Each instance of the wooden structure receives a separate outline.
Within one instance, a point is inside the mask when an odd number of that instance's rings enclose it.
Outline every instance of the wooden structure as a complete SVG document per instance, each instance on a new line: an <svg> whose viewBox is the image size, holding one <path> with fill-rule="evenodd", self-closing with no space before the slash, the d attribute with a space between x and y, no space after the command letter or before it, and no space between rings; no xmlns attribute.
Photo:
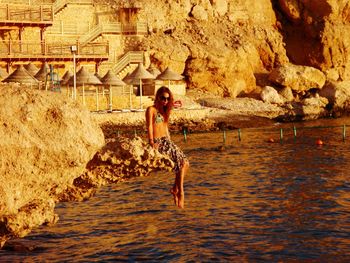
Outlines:
<svg viewBox="0 0 350 263"><path fill-rule="evenodd" d="M140 8L120 9L121 21L97 23L95 26L88 23L80 23L70 19L64 20L57 20L60 16L63 10L72 5L94 5L94 0L0 0L0 34L4 36L0 41L0 59L4 68L6 62L6 70L8 74L15 65L33 62L43 65L44 63L57 64L76 63L78 66L82 62L95 64L95 72L97 72L101 63L106 62L111 58L110 43L103 40L103 36L107 34L124 35L145 35L148 31L147 24L137 21L137 13ZM111 69L116 73L121 72L131 64L143 62L143 52L137 52L129 51L123 55L119 55L119 59L111 64ZM73 55L72 49L73 45L75 47ZM29 34L32 30L36 34Z"/></svg>

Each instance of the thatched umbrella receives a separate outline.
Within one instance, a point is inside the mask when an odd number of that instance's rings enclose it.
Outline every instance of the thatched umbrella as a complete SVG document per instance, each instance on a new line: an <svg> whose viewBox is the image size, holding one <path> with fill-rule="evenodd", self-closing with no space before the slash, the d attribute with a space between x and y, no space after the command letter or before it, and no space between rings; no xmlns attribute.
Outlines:
<svg viewBox="0 0 350 263"><path fill-rule="evenodd" d="M76 74L76 85L84 86L84 84L91 85L99 85L103 83L93 74L89 72L83 67L81 67L79 71ZM74 76L73 76L68 80L68 84L70 85L74 85Z"/></svg>
<svg viewBox="0 0 350 263"><path fill-rule="evenodd" d="M139 81L140 89L140 109L142 109L142 80L145 79L154 79L155 77L145 69L142 63L139 63L137 68L128 76L128 79L133 80L137 80Z"/></svg>
<svg viewBox="0 0 350 263"><path fill-rule="evenodd" d="M25 69L23 65L19 65L15 71L11 73L8 77L1 81L3 82L7 82L7 83L11 82L27 84L38 84L39 81L34 77Z"/></svg>
<svg viewBox="0 0 350 263"><path fill-rule="evenodd" d="M88 85L101 85L102 83L95 75L89 72L83 67L81 67L79 71L76 74L76 85L78 86L82 86L83 96L83 104L85 104L85 84ZM74 85L74 74L67 82L68 85ZM74 90L74 92L74 98L77 98L75 97L76 95Z"/></svg>
<svg viewBox="0 0 350 263"><path fill-rule="evenodd" d="M94 75L100 80L103 78L100 76L98 72L97 71Z"/></svg>
<svg viewBox="0 0 350 263"><path fill-rule="evenodd" d="M68 69L62 77L61 82L62 85L66 85L68 81L72 76L73 78L73 73L71 73Z"/></svg>
<svg viewBox="0 0 350 263"><path fill-rule="evenodd" d="M30 63L24 66L24 68L33 76L37 75L36 74L39 70L34 64Z"/></svg>
<svg viewBox="0 0 350 263"><path fill-rule="evenodd" d="M109 103L109 109L112 110L112 91L111 86L124 86L127 84L121 80L110 70L108 70L108 71L101 79L101 81L104 85L109 86L109 94L110 98ZM131 90L129 90L130 100L130 109L131 107Z"/></svg>
<svg viewBox="0 0 350 263"><path fill-rule="evenodd" d="M147 71L151 73L153 76L154 74L155 79L160 73L161 75L161 71L159 69L152 65L150 65L147 69Z"/></svg>
<svg viewBox="0 0 350 263"><path fill-rule="evenodd" d="M0 68L0 79L4 79L8 77L10 75L2 68Z"/></svg>
<svg viewBox="0 0 350 263"><path fill-rule="evenodd" d="M132 74L128 73L127 74L122 80L123 82L129 85L139 85L139 80L137 79L131 79L130 76Z"/></svg>
<svg viewBox="0 0 350 263"><path fill-rule="evenodd" d="M170 82L171 80L178 81L183 79L184 77L176 72L175 72L168 67L167 67L164 71L155 78L158 80L168 80L168 88L170 88Z"/></svg>
<svg viewBox="0 0 350 263"><path fill-rule="evenodd" d="M34 76L37 80L44 82L47 80L47 75L48 75L50 71L49 72L49 67L47 63L45 63L47 62L43 63L41 68L40 69Z"/></svg>
<svg viewBox="0 0 350 263"><path fill-rule="evenodd" d="M125 82L121 80L110 70L108 70L108 72L101 78L101 82L105 85L118 86L125 86L126 84Z"/></svg>

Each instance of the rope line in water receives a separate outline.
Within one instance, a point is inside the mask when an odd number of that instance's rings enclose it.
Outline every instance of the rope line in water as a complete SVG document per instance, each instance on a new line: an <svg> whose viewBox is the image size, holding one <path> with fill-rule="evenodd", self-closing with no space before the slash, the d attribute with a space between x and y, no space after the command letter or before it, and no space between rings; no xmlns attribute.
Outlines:
<svg viewBox="0 0 350 263"><path fill-rule="evenodd" d="M279 135L280 142L283 142L285 136L290 134L296 139L299 131L306 130L319 129L323 129L342 128L342 138L344 142L346 138L346 129L349 124L344 124L340 126L339 125L317 126L304 126L296 127L294 124L293 127L281 128L270 127L266 128L244 128L245 134L253 133L258 131L264 134L273 135ZM242 141L242 130L244 129L239 128L234 130L226 131L226 129L222 129L217 131L189 131L187 127L183 127L182 131L174 132L172 134L182 134L184 138L184 142L188 142L188 134L202 134L206 133L215 134L222 133L222 140L224 144L226 143L228 134L233 133L233 134L237 133L236 136L238 141ZM117 130L113 132L118 136L122 134L131 135L138 136L136 135L142 136L148 133L147 131L134 129L135 130L129 130L125 131ZM299 136L302 137L302 135Z"/></svg>

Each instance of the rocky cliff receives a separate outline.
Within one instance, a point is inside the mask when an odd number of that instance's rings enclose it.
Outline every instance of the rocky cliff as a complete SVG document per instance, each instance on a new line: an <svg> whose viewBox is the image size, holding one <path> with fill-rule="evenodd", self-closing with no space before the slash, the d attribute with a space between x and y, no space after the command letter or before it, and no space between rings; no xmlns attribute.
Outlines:
<svg viewBox="0 0 350 263"><path fill-rule="evenodd" d="M130 139L120 137L105 144L104 136L101 129L91 118L90 112L83 108L77 103L59 94L18 86L1 85L0 90L0 138L0 249L8 239L25 236L34 228L44 224L53 224L59 219L54 210L56 202L71 200L82 200L89 197L97 187L107 183L121 181L127 178L138 176L147 175L153 170L166 169L172 168L172 162L147 145L140 138Z"/></svg>
<svg viewBox="0 0 350 263"><path fill-rule="evenodd" d="M171 1L139 0L130 1L100 0L115 9L122 7L139 7L138 19L148 22L149 28L149 34L140 49L147 51L151 63L163 69L168 65L185 75L189 88L201 89L228 97L233 97L251 92L270 83L266 76L273 68L290 62L294 64L314 67L321 70L330 80L336 81L349 79L350 69L350 58L348 45L350 38L349 30L350 4L344 0L337 1L331 0L220 0L176 0Z"/></svg>
<svg viewBox="0 0 350 263"><path fill-rule="evenodd" d="M0 143L0 176L1 180L0 191L0 244L14 236L24 236L34 227L46 223L53 223L57 220L57 216L54 212L54 207L57 200L56 196L65 191L68 185L72 184L74 179L82 174L87 163L104 143L104 137L99 127L90 120L90 113L71 101L63 99L60 95L50 92L40 91L15 85L11 86L3 85L0 88L0 118L1 122L0 129L1 138Z"/></svg>

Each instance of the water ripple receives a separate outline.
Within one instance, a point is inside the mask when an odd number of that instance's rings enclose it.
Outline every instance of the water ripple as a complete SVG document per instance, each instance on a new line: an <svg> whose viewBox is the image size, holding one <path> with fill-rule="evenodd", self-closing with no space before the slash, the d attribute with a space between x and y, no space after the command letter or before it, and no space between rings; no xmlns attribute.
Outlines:
<svg viewBox="0 0 350 263"><path fill-rule="evenodd" d="M35 244L40 249L25 254L6 250L0 251L0 262L42 261L55 262L137 262L141 261L160 262L307 262L350 262L350 221L349 212L350 202L348 172L350 168L350 158L349 143L334 139L324 132L318 134L328 136L327 144L322 147L315 147L313 134L299 132L303 137L296 140L286 138L282 143L267 144L265 134L244 134L250 141L234 142L229 136L225 147L220 143L221 137L217 134L210 136L204 134L190 135L186 145L180 137L174 137L190 158L191 165L190 172L186 179L186 209L182 210L176 209L169 191L174 179L173 174L161 173L119 184L102 188L93 199L80 203L63 203L58 205L57 211L61 217L59 223L51 228L40 228L22 241Z"/></svg>

